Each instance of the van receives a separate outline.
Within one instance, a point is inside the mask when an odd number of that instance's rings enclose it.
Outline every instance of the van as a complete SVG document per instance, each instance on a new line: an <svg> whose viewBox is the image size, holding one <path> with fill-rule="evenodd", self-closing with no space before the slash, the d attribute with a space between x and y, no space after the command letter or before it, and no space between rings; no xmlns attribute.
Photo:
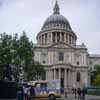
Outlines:
<svg viewBox="0 0 100 100"><path fill-rule="evenodd" d="M37 81L31 81L30 83L34 85L35 86L36 98L48 98L50 100L55 100L56 98L60 98L61 96L60 82L59 80L53 80L49 81L45 80L39 80Z"/></svg>

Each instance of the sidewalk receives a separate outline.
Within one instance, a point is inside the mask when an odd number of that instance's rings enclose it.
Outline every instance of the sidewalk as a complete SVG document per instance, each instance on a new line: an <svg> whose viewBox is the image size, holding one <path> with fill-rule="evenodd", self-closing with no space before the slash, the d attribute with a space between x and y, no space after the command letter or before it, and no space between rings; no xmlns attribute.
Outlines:
<svg viewBox="0 0 100 100"><path fill-rule="evenodd" d="M85 95L85 100L100 100L100 96L89 95ZM77 100L79 99L74 97L76 96L73 94L68 94L68 95L66 99L64 95L63 95L61 100Z"/></svg>
<svg viewBox="0 0 100 100"><path fill-rule="evenodd" d="M86 100L100 100L100 96L90 95L86 95Z"/></svg>
<svg viewBox="0 0 100 100"><path fill-rule="evenodd" d="M62 99L61 100L77 100L77 98L75 99L75 95L73 94L68 94L66 98L63 94L62 97Z"/></svg>

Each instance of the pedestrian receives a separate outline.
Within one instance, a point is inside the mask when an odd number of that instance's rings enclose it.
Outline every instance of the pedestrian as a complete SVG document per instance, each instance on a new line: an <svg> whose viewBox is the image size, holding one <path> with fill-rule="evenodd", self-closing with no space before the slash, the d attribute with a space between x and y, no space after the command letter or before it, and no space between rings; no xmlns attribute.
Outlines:
<svg viewBox="0 0 100 100"><path fill-rule="evenodd" d="M81 88L78 88L77 92L78 94L78 100L82 99L81 98Z"/></svg>
<svg viewBox="0 0 100 100"><path fill-rule="evenodd" d="M30 91L30 100L35 100L35 86L31 86Z"/></svg>
<svg viewBox="0 0 100 100"><path fill-rule="evenodd" d="M26 83L23 87L24 96L24 100L28 100L28 85Z"/></svg>
<svg viewBox="0 0 100 100"><path fill-rule="evenodd" d="M85 88L83 88L82 91L82 99L85 100Z"/></svg>
<svg viewBox="0 0 100 100"><path fill-rule="evenodd" d="M77 89L75 87L74 89L75 99L77 94Z"/></svg>
<svg viewBox="0 0 100 100"><path fill-rule="evenodd" d="M22 86L21 88L20 86L17 94L17 100L24 100L24 95Z"/></svg>
<svg viewBox="0 0 100 100"><path fill-rule="evenodd" d="M67 90L65 90L65 98L67 98Z"/></svg>

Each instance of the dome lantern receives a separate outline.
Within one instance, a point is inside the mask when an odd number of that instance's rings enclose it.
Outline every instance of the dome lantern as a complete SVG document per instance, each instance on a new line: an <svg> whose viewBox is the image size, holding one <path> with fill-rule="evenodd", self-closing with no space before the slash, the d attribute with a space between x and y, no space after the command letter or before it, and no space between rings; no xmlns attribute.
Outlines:
<svg viewBox="0 0 100 100"><path fill-rule="evenodd" d="M60 14L59 10L59 6L57 0L56 1L53 11L54 9L54 13L52 14Z"/></svg>

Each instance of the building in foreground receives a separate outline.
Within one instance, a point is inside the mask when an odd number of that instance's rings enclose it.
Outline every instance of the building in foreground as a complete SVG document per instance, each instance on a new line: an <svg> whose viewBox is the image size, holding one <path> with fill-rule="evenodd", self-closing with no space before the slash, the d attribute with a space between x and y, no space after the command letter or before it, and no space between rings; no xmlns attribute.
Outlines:
<svg viewBox="0 0 100 100"><path fill-rule="evenodd" d="M62 88L73 87L82 87L85 85L91 84L90 83L89 70L91 62L93 62L92 65L95 63L97 64L100 63L100 55L92 55L88 53L86 46L85 46L83 42L81 45L77 45L76 43L77 39L77 36L72 29L68 20L63 16L60 13L59 5L58 4L56 0L56 2L53 10L53 14L47 18L42 27L40 31L37 35L37 43L34 48L34 52L35 56L34 55L34 60L39 62L42 64L47 66L46 69L46 78L47 80L58 79L60 80L61 84L60 84Z"/></svg>

